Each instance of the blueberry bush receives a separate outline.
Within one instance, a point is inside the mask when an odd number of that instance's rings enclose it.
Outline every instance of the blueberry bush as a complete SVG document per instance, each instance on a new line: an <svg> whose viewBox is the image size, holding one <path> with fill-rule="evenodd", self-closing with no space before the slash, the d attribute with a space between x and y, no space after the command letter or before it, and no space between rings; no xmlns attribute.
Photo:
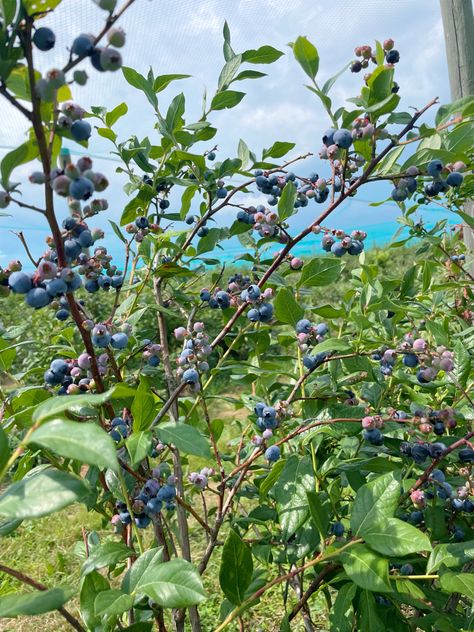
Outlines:
<svg viewBox="0 0 474 632"><path fill-rule="evenodd" d="M126 34L115 23L133 1L96 0L106 18L98 36L77 33L62 67L40 74L34 63L55 46L55 32L41 25L41 18L59 4L58 0L2 0L0 92L32 125L26 141L2 158L0 206L7 215L15 205L41 215L50 228L46 251L39 257L20 233L25 261L12 261L0 274L3 313L22 303L22 318L28 323L37 309L52 323L40 355L17 368L26 329L8 326L0 342L2 397L0 436L0 536L6 539L21 525L79 502L100 515L110 534L103 539L85 529L80 586L45 586L16 568L14 561L1 559L0 571L23 582L25 590L0 595L0 617L33 616L57 609L73 629L85 631L245 630L252 620L252 610L276 586L286 614L281 622L268 615L268 629L314 629L315 598L322 595L331 632L472 629L474 591L473 370L473 275L460 224L474 225L462 206L472 195L473 98L439 106L436 97L411 112L398 111L401 87L393 79L400 54L392 40L356 47L354 60L321 84L318 49L303 35L290 44L290 53L328 116L305 155L287 158L295 144L277 140L258 157L242 139L233 157L220 156L214 113L237 106L246 94L237 89L244 81L265 79L258 67L276 62L283 53L270 45L235 53L228 26L224 25L224 63L215 89L203 102L199 120L188 119L184 92L175 95L164 112L161 93L188 75L144 75L121 63ZM399 206L401 229L386 256L408 243L415 248L412 266L386 277L364 252L366 233L355 226L350 233L330 226L333 211L374 184ZM129 111L126 104L85 110L73 100L72 90L88 81L100 81L100 72L119 72L146 99L157 123L149 138L119 138L114 124ZM74 162L67 145L75 141L84 150L92 133L109 140L129 197L118 224L110 221L112 236L123 244L123 260L114 262L93 219L109 207L103 195L114 175L99 173L86 155ZM220 614L210 627L203 627L199 611L208 597L201 581L214 557L220 565ZM364 73L359 94L338 108L330 95L333 84L347 72ZM19 165L32 162L30 182L38 187L34 203L26 201L13 173ZM238 266L230 275L218 255L232 236L241 242ZM320 255L303 259L293 253L298 243L319 234ZM430 223L428 204L442 206L454 219ZM218 213L231 210L235 219L228 227L214 221ZM350 279L341 295L336 287L350 261ZM321 176L304 167L316 150ZM75 594L80 605L80 618L65 605ZM296 233L290 218L298 213L306 227ZM327 298L315 305L310 296L316 287ZM61 218L59 197L64 197L68 213ZM203 533L198 547L190 527ZM235 413L222 419L223 404Z"/></svg>

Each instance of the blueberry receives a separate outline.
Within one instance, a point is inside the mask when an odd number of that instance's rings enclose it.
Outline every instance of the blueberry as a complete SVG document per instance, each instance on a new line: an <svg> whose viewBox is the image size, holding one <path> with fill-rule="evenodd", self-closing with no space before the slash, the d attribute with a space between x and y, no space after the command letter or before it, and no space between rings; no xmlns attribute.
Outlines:
<svg viewBox="0 0 474 632"><path fill-rule="evenodd" d="M412 368L417 366L418 364L418 357L414 354L410 353L406 353L403 357L402 361L405 366Z"/></svg>
<svg viewBox="0 0 474 632"><path fill-rule="evenodd" d="M79 142L88 140L90 138L92 129L90 124L84 120L77 120L72 123L70 131L72 136L75 140Z"/></svg>
<svg viewBox="0 0 474 632"><path fill-rule="evenodd" d="M55 313L55 317L60 321L65 321L69 318L70 314L70 312L66 309L60 309Z"/></svg>
<svg viewBox="0 0 474 632"><path fill-rule="evenodd" d="M157 356L150 356L148 360L148 362L149 366L153 367L157 367L160 363L160 358Z"/></svg>
<svg viewBox="0 0 474 632"><path fill-rule="evenodd" d="M200 292L200 299L205 302L207 302L210 300L211 296L210 291L206 289Z"/></svg>
<svg viewBox="0 0 474 632"><path fill-rule="evenodd" d="M182 378L183 382L187 384L195 384L199 382L199 375L195 369L188 369L183 373Z"/></svg>
<svg viewBox="0 0 474 632"><path fill-rule="evenodd" d="M147 512L152 514L156 514L160 512L162 508L162 501L157 498L153 498L147 502L146 505L146 510Z"/></svg>
<svg viewBox="0 0 474 632"><path fill-rule="evenodd" d="M349 248L348 249L348 253L351 255L359 255L364 249L364 244L362 241L358 240L352 240L352 242Z"/></svg>
<svg viewBox="0 0 474 632"><path fill-rule="evenodd" d="M328 147L334 144L334 135L336 131L335 129L331 128L330 128L323 134L322 141L325 146Z"/></svg>
<svg viewBox="0 0 474 632"><path fill-rule="evenodd" d="M15 293L22 294L26 294L31 290L32 286L32 282L30 276L25 273L21 271L17 271L11 273L8 278L8 284L11 290Z"/></svg>
<svg viewBox="0 0 474 632"><path fill-rule="evenodd" d="M209 228L205 226L201 226L197 232L197 235L200 237L206 237L209 232Z"/></svg>
<svg viewBox="0 0 474 632"><path fill-rule="evenodd" d="M215 297L219 307L222 309L227 309L230 305L230 296L227 292L223 291L220 291L216 293Z"/></svg>
<svg viewBox="0 0 474 632"><path fill-rule="evenodd" d="M251 308L247 313L247 318L252 322L258 322L260 321L260 317L259 310L255 308Z"/></svg>
<svg viewBox="0 0 474 632"><path fill-rule="evenodd" d="M166 484L161 487L156 496L158 500L164 501L168 501L173 500L176 496L176 490L175 486L167 484Z"/></svg>
<svg viewBox="0 0 474 632"><path fill-rule="evenodd" d="M120 52L115 49L110 47L106 47L101 50L100 55L99 63L101 68L107 71L115 71L122 67L122 58Z"/></svg>
<svg viewBox="0 0 474 632"><path fill-rule="evenodd" d="M113 429L110 433L111 438L117 443L121 441L122 439L126 438L128 434L128 430L126 426L123 424L122 425L118 425L113 428Z"/></svg>
<svg viewBox="0 0 474 632"><path fill-rule="evenodd" d="M306 369L310 370L314 370L317 366L317 362L315 358L315 356L310 355L306 355L303 359L303 364Z"/></svg>
<svg viewBox="0 0 474 632"><path fill-rule="evenodd" d="M52 298L46 290L42 288L38 287L39 288L33 288L28 291L26 295L26 301L29 306L34 308L39 309L46 306L51 302Z"/></svg>
<svg viewBox="0 0 474 632"><path fill-rule="evenodd" d="M123 275L115 275L111 277L111 284L114 289L118 289L122 287L123 285L124 279Z"/></svg>
<svg viewBox="0 0 474 632"><path fill-rule="evenodd" d="M445 426L443 422L436 422L433 427L433 430L435 434L440 436L444 434L445 430Z"/></svg>
<svg viewBox="0 0 474 632"><path fill-rule="evenodd" d="M278 446L274 445L268 448L265 452L265 456L266 460L270 463L276 462L280 457L280 449Z"/></svg>
<svg viewBox="0 0 474 632"><path fill-rule="evenodd" d="M444 453L446 449L446 445L441 442L435 442L428 447L429 450L429 454L432 458L437 459L441 457Z"/></svg>
<svg viewBox="0 0 474 632"><path fill-rule="evenodd" d="M220 188L218 188L216 193L217 197L217 198L222 199L226 198L228 192L226 191L228 190L222 187Z"/></svg>
<svg viewBox="0 0 474 632"><path fill-rule="evenodd" d="M411 524L417 525L422 523L423 521L423 515L422 511L417 510L412 512L411 513L408 520Z"/></svg>
<svg viewBox="0 0 474 632"><path fill-rule="evenodd" d="M81 176L71 182L69 192L72 197L77 200L85 200L89 199L92 195L94 191L94 186L92 182L86 177Z"/></svg>
<svg viewBox="0 0 474 632"><path fill-rule="evenodd" d="M56 359L51 362L50 369L56 374L63 375L63 376L67 373L68 369L68 365L64 360L60 359Z"/></svg>
<svg viewBox="0 0 474 632"><path fill-rule="evenodd" d="M400 55L398 51L394 49L391 50L386 52L385 58L387 63L392 64L398 63L400 59Z"/></svg>
<svg viewBox="0 0 474 632"><path fill-rule="evenodd" d="M392 191L391 196L394 201L401 202L405 200L408 197L406 189L400 188L394 188Z"/></svg>
<svg viewBox="0 0 474 632"><path fill-rule="evenodd" d="M447 176L446 181L446 182L449 186L458 187L462 184L463 180L463 176L461 173L457 172L452 172Z"/></svg>
<svg viewBox="0 0 474 632"><path fill-rule="evenodd" d="M53 48L55 44L55 36L54 32L50 29L46 27L41 27L36 30L32 39L34 44L39 50L43 51L47 51Z"/></svg>
<svg viewBox="0 0 474 632"><path fill-rule="evenodd" d="M452 488L450 484L446 482L443 482L437 489L437 493L438 497L445 500L449 498L451 498L450 497L452 493Z"/></svg>
<svg viewBox="0 0 474 632"><path fill-rule="evenodd" d="M137 527L142 529L148 527L151 522L151 518L147 515L145 514L141 514L135 517L135 523Z"/></svg>
<svg viewBox="0 0 474 632"><path fill-rule="evenodd" d="M112 335L110 342L111 346L116 349L125 349L128 344L129 339L127 335L128 334L126 334L122 332L115 333L117 334Z"/></svg>
<svg viewBox="0 0 474 632"><path fill-rule="evenodd" d="M430 453L429 449L426 445L422 444L416 444L411 446L411 456L416 463L420 464L424 462Z"/></svg>
<svg viewBox="0 0 474 632"><path fill-rule="evenodd" d="M191 214L186 216L185 221L186 224L191 225L195 223L195 219L194 215Z"/></svg>
<svg viewBox="0 0 474 632"><path fill-rule="evenodd" d="M84 287L85 287L86 291L90 293L94 293L98 291L99 289L99 285L97 280L95 279L88 279L85 283Z"/></svg>
<svg viewBox="0 0 474 632"><path fill-rule="evenodd" d="M126 525L131 523L131 517L129 512L127 511L123 511L119 513L119 518L122 524L126 524Z"/></svg>
<svg viewBox="0 0 474 632"><path fill-rule="evenodd" d="M464 508L464 502L463 500L458 498L453 498L455 499L452 499L451 505L454 511L457 512L462 511Z"/></svg>
<svg viewBox="0 0 474 632"><path fill-rule="evenodd" d="M209 161L213 161L214 160L216 156L215 152L211 151L212 152L208 152L207 157L207 158Z"/></svg>
<svg viewBox="0 0 474 632"><path fill-rule="evenodd" d="M342 242L335 242L331 247L331 252L337 257L341 257L347 253L347 251L342 244Z"/></svg>
<svg viewBox="0 0 474 632"><path fill-rule="evenodd" d="M159 205L160 209L165 210L170 207L170 203L168 199L164 199L160 201Z"/></svg>
<svg viewBox="0 0 474 632"><path fill-rule="evenodd" d="M72 46L72 53L79 56L87 56L91 55L94 49L93 42L93 36L86 34L82 34L74 39Z"/></svg>
<svg viewBox="0 0 474 632"><path fill-rule="evenodd" d="M322 239L322 249L328 252L332 250L331 249L334 243L335 243L335 239L329 234L325 234Z"/></svg>
<svg viewBox="0 0 474 632"><path fill-rule="evenodd" d="M463 511L470 513L474 512L474 502L469 499L465 499L463 503Z"/></svg>
<svg viewBox="0 0 474 632"><path fill-rule="evenodd" d="M268 303L263 303L259 308L258 313L259 311L260 320L265 323L270 321L272 319L273 315L273 308L272 304Z"/></svg>
<svg viewBox="0 0 474 632"><path fill-rule="evenodd" d="M373 445L379 446L383 444L383 435L378 428L374 428L369 430L364 430L363 435L366 440Z"/></svg>
<svg viewBox="0 0 474 632"><path fill-rule="evenodd" d="M256 285L250 285L247 290L247 294L248 296L251 301L255 301L260 297L261 293L261 292L260 288Z"/></svg>
<svg viewBox="0 0 474 632"><path fill-rule="evenodd" d="M474 460L474 450L471 448L465 448L461 450L460 449L458 456L460 461L466 463L473 462Z"/></svg>
<svg viewBox="0 0 474 632"><path fill-rule="evenodd" d="M91 53L90 52L91 63L94 68L100 72L104 72L105 70L106 69L102 66L101 59L101 55L104 49L101 47L94 47Z"/></svg>
<svg viewBox="0 0 474 632"><path fill-rule="evenodd" d="M444 473L440 470L439 469L435 469L431 472L430 477L430 479L432 479L440 483L442 483L445 481L445 477Z"/></svg>
<svg viewBox="0 0 474 632"><path fill-rule="evenodd" d="M465 535L464 531L459 527L455 527L454 531L453 532L453 538L457 541L461 541L464 539Z"/></svg>
<svg viewBox="0 0 474 632"><path fill-rule="evenodd" d="M64 242L64 252L66 257L69 261L76 259L79 254L81 253L82 249L80 242L76 239L66 239Z"/></svg>
<svg viewBox="0 0 474 632"><path fill-rule="evenodd" d="M329 329L327 324L325 323L320 323L315 327L315 331L317 335L322 336L328 333Z"/></svg>
<svg viewBox="0 0 474 632"><path fill-rule="evenodd" d="M412 446L409 442L405 442L405 441L400 443L399 450L400 448L400 453L405 456L411 456L412 452Z"/></svg>
<svg viewBox="0 0 474 632"><path fill-rule="evenodd" d="M95 346L102 348L107 346L110 342L111 336L106 327L102 325L96 325L92 330L92 341Z"/></svg>
<svg viewBox="0 0 474 632"><path fill-rule="evenodd" d="M296 324L296 332L299 333L304 333L308 334L311 332L312 326L311 322L307 319L300 319Z"/></svg>
<svg viewBox="0 0 474 632"><path fill-rule="evenodd" d="M256 415L260 417L262 414L266 406L264 403L257 403L254 408L254 411Z"/></svg>
<svg viewBox="0 0 474 632"><path fill-rule="evenodd" d="M88 248L94 244L92 236L91 231L86 229L80 233L78 240L82 248Z"/></svg>
<svg viewBox="0 0 474 632"><path fill-rule="evenodd" d="M136 217L135 224L139 229L145 229L149 227L149 222L147 218L148 217L142 216L137 218Z"/></svg>
<svg viewBox="0 0 474 632"><path fill-rule="evenodd" d="M353 141L352 135L349 129L340 129L335 132L333 138L334 143L339 147L344 149L348 149L351 145Z"/></svg>
<svg viewBox="0 0 474 632"><path fill-rule="evenodd" d="M442 171L443 167L443 163L440 160L436 159L428 163L427 168L427 173L432 177L438 177Z"/></svg>
<svg viewBox="0 0 474 632"><path fill-rule="evenodd" d="M400 567L400 574L404 576L407 576L412 575L414 570L412 565L408 563L404 564Z"/></svg>
<svg viewBox="0 0 474 632"><path fill-rule="evenodd" d="M61 384L63 381L63 377L65 376L52 372L54 371L48 370L44 373L44 379L46 383L52 386Z"/></svg>
<svg viewBox="0 0 474 632"><path fill-rule="evenodd" d="M337 537L341 537L344 533L345 529L343 524L340 522L336 522L331 525L331 533Z"/></svg>

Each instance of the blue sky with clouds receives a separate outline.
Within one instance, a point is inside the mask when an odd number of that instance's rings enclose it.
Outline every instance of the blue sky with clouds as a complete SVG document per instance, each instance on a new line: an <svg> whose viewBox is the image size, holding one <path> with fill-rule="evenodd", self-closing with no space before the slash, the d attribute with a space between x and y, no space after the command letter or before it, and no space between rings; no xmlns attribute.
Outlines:
<svg viewBox="0 0 474 632"><path fill-rule="evenodd" d="M328 127L327 116L314 95L304 87L305 77L293 58L287 43L304 34L318 47L321 59L318 79L322 83L352 58L355 46L393 37L402 55L396 73L404 110L424 104L436 95L443 103L450 100L440 9L437 0L337 0L205 0L137 0L120 22L127 33L127 43L123 51L124 63L145 73L150 65L156 74L187 73L193 78L172 85L160 96L163 110L177 91L184 90L186 97L188 121L199 117L204 87L213 92L222 64L222 27L225 19L229 22L234 50L238 52L269 43L286 53L274 65L255 67L269 74L264 79L242 82L236 87L248 94L237 108L213 114L211 120L220 130L215 141L220 147L219 157L235 156L240 137L258 154L276 140L294 141L296 146L289 156L318 151L322 132ZM122 141L132 132L140 138L147 134L154 143L153 115L144 96L129 87L119 72L99 74L84 64L91 78L86 86L74 90L75 100L83 106L104 105L110 108L125 100L130 110L116 127ZM58 9L43 21L57 32L57 44L52 52L35 54L41 71L62 65L67 56L66 49L80 32L98 32L105 15L91 0L64 0ZM11 217L0 218L0 265L24 255L10 229L22 229L35 255L42 254L47 231L41 217L10 205ZM333 225L348 227L374 224L391 226L398 212L395 204L374 208L356 198L334 217ZM91 224L106 227L108 218L118 221L127 199L122 189L123 181L113 173L117 165L112 161L100 158L95 161L95 167L106 174L112 184L106 192L111 208ZM7 104L1 102L0 157L11 147L22 142L27 129L20 115ZM347 73L336 83L331 96L336 107L343 104L346 98L358 94L363 76ZM90 153L107 158L111 144L95 135L90 143ZM24 188L24 200L40 204L39 189L27 184ZM388 191L380 187L372 191L362 191L361 199L384 197ZM13 173L13 180L25 180L32 167L26 164ZM325 165L314 158L303 171L315 170L325 176ZM316 213L315 205L310 205L298 221L304 223ZM235 211L225 211L220 222L230 224ZM58 214L66 214L65 202L58 199Z"/></svg>

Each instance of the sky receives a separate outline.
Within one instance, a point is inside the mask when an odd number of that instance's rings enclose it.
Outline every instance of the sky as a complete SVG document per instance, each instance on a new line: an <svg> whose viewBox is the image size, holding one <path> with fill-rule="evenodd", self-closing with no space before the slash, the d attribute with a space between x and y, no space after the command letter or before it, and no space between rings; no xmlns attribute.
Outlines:
<svg viewBox="0 0 474 632"><path fill-rule="evenodd" d="M213 94L222 64L222 29L225 19L229 24L233 47L236 52L269 44L286 53L275 64L249 67L268 73L268 77L233 84L248 95L236 108L212 114L211 121L220 130L215 139L198 147L202 152L215 143L219 145L218 159L236 155L240 137L258 154L276 140L296 142L289 158L308 152L318 153L320 139L329 122L316 97L305 86L305 75L294 59L287 43L304 34L317 46L320 57L318 80L321 84L353 59L355 46L393 37L402 58L396 69L396 79L400 86L401 109L420 107L436 96L444 103L450 100L440 7L436 0L337 0L137 0L119 22L127 34L127 42L122 51L124 63L145 74L151 65L155 74L183 73L193 75L190 79L174 83L160 95L160 106L164 111L172 97L180 91L186 93L186 121L199 119L204 89ZM141 138L148 135L152 143L158 141L151 109L143 94L131 88L120 73L97 73L84 61L90 79L85 87L73 87L74 100L87 109L92 105L102 105L110 109L123 101L128 104L129 112L115 127L121 141L134 134ZM35 52L37 66L43 72L63 65L74 37L83 32L98 33L107 15L90 0L63 0L55 12L41 21L56 32L56 47L48 53ZM35 256L43 252L48 231L40 215L10 205L7 211L12 217L0 217L0 266L15 258L26 258L11 230L22 230ZM379 235L392 225L400 209L394 204L370 208L367 200L382 199L389 195L388 184L364 191L334 216L331 227L362 228L373 225ZM109 218L118 222L127 197L123 191L123 178L115 173L117 163L110 159L110 142L94 134L89 145L89 154L94 157L94 168L104 173L112 183L103 195L109 200L109 210L91 221L91 225L107 228ZM1 101L0 158L11 148L24 141L27 129L21 115L6 102ZM335 109L360 90L363 75L347 72L336 83L331 93ZM40 188L26 183L22 188L24 201L41 205ZM295 227L307 225L320 209L311 204L296 218ZM326 176L327 164L315 158L305 163L303 174L314 170ZM12 180L24 182L37 164L30 163L14 171ZM224 210L218 222L230 226L236 210ZM67 213L65 200L56 198L58 214L62 217ZM256 191L250 203L262 201ZM71 152L77 148L70 142Z"/></svg>

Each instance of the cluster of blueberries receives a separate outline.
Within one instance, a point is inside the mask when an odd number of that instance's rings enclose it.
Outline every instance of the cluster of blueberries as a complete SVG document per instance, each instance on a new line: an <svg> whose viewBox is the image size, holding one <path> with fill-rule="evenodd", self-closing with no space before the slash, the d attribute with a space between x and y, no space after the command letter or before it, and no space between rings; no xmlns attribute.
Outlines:
<svg viewBox="0 0 474 632"><path fill-rule="evenodd" d="M250 284L246 287L249 280L247 276L244 283L242 275L234 275L229 281L227 290L217 289L212 293L207 289L203 289L200 293L200 299L205 302L213 309L226 309L230 307L236 307L242 302L253 306L247 311L247 318L252 322L258 322L267 323L272 320L274 311L271 303L267 302L273 295L273 290L268 288L262 292L259 286L255 284Z"/></svg>
<svg viewBox="0 0 474 632"><path fill-rule="evenodd" d="M155 223L150 223L149 219L145 216L140 216L136 218L134 223L130 224L125 227L126 232L134 235L134 240L139 243L143 241L144 237L151 232L155 232L159 230L159 226Z"/></svg>
<svg viewBox="0 0 474 632"><path fill-rule="evenodd" d="M402 354L402 361L403 365L409 368L417 368L416 376L419 383L424 384L430 383L437 377L440 370L450 373L454 368L454 353L441 346L437 347L435 352L430 351L428 343L424 338L415 338L410 332L404 336L403 341L398 349L387 349L382 352L372 353L372 359L380 362L380 369L382 374L389 377L392 373L398 357Z"/></svg>
<svg viewBox="0 0 474 632"><path fill-rule="evenodd" d="M426 170L426 175L431 177L432 181L425 184L423 191L424 195L429 198L434 197L441 193L445 193L451 187L456 188L460 187L464 179L462 171L466 170L466 165L461 161L451 164L444 165L441 160L435 159L428 163ZM408 167L403 177L394 182L395 186L392 191L391 196L394 201L402 202L408 198L417 191L418 183L416 177L421 175L419 168L413 165Z"/></svg>
<svg viewBox="0 0 474 632"><path fill-rule="evenodd" d="M89 354L82 354L75 360L54 359L51 363L49 369L44 372L44 381L50 386L60 386L56 395L67 395L76 394L89 391L94 386L90 371L91 361ZM100 362L98 358L99 371L106 372L106 365L102 364L103 361L108 362L108 358L100 357Z"/></svg>
<svg viewBox="0 0 474 632"><path fill-rule="evenodd" d="M307 370L313 370L323 363L327 357L327 353L323 352L313 354L309 353L311 346L321 343L329 330L327 323L321 323L316 325L307 319L301 319L296 324L296 331L298 344L300 351L306 354L303 359L303 364Z"/></svg>
<svg viewBox="0 0 474 632"><path fill-rule="evenodd" d="M66 149L62 154L60 160L61 166L54 168L51 172L51 182L53 190L59 195L63 197L69 197L74 200L81 201L89 200L95 192L102 192L108 187L109 183L107 179L103 174L93 171L92 166L92 160L86 156L80 158L75 165L70 160L70 154ZM86 210L90 216L108 207L107 202L103 200L93 200ZM37 184L43 184L45 180L43 172L33 172L29 178L30 182Z"/></svg>
<svg viewBox="0 0 474 632"><path fill-rule="evenodd" d="M351 72L356 73L368 67L370 61L375 64L377 64L377 60L371 46L369 45L363 45L361 46L357 46L354 51L356 56L357 57L362 59L353 61L350 67ZM394 40L390 38L383 42L383 49L386 63L392 65L398 63L400 59L400 55L398 50L394 49Z"/></svg>
<svg viewBox="0 0 474 632"><path fill-rule="evenodd" d="M321 245L324 251L333 253L336 257L341 257L347 254L357 256L364 250L364 241L367 236L366 232L359 230L353 230L349 236L344 230L335 229L330 231L326 231L322 239ZM316 233L320 232L321 228L317 225L312 231Z"/></svg>
<svg viewBox="0 0 474 632"><path fill-rule="evenodd" d="M94 346L98 348L105 348L109 346L117 350L122 350L127 347L129 340L129 334L125 331L119 331L112 334L109 327L107 325L99 323L99 324L94 325L91 331L91 339Z"/></svg>
<svg viewBox="0 0 474 632"><path fill-rule="evenodd" d="M142 342L143 352L142 356L149 366L153 367L157 367L160 363L160 355L162 351L162 347L159 343L154 343L150 340L147 339Z"/></svg>
<svg viewBox="0 0 474 632"><path fill-rule="evenodd" d="M174 335L177 341L183 342L183 348L177 360L177 376L189 387L192 392L196 392L200 390L200 384L199 377L200 373L209 371L209 363L206 361L212 352L209 338L206 332L204 323L200 322L195 322L191 331L184 327L179 327L174 330Z"/></svg>
<svg viewBox="0 0 474 632"><path fill-rule="evenodd" d="M361 424L363 429L363 436L366 441L373 445L378 446L383 445L383 435L380 429L383 428L384 423L382 417L378 415L374 415L370 416L365 416L362 420Z"/></svg>
<svg viewBox="0 0 474 632"><path fill-rule="evenodd" d="M125 525L131 524L132 518L138 528L144 528L148 527L154 517L156 517L164 508L168 511L173 511L176 507L176 478L170 475L165 482L161 482L156 478L152 478L147 481L135 498L131 502L132 515L131 515L125 502L121 501L117 501L116 505L117 513L112 518L112 524L116 525L120 524ZM157 476L159 476L159 468L156 468Z"/></svg>
<svg viewBox="0 0 474 632"><path fill-rule="evenodd" d="M263 434L260 435L254 435L252 439L252 444L257 447L260 447L266 441L272 438L273 434L273 430L279 426L281 414L273 407L260 402L254 408L254 412L257 417L256 422L257 429ZM281 454L280 447L276 445L272 445L267 447L264 454L266 460L270 463L274 463L280 458Z"/></svg>

